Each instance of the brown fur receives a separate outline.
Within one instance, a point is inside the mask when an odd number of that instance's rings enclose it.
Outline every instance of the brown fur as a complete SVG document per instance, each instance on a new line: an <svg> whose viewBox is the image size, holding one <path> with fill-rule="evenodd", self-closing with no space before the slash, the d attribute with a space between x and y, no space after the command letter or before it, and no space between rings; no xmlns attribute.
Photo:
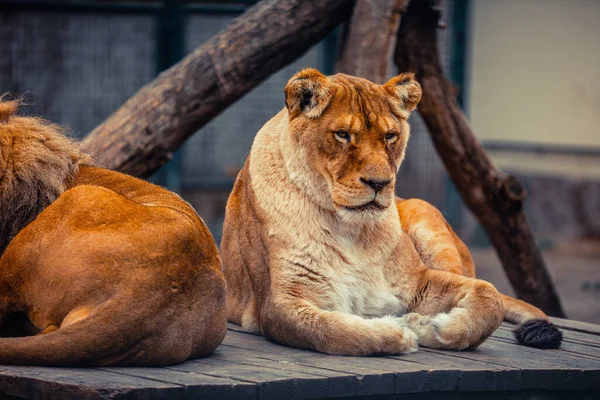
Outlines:
<svg viewBox="0 0 600 400"><path fill-rule="evenodd" d="M420 99L421 89L412 74L402 74L383 85L341 74L326 77L316 70L302 70L291 79L286 87L286 108L266 123L256 136L251 153L239 175L228 203L221 247L228 289L228 317L230 321L255 330L280 343L335 354L356 355L405 353L416 350L417 341L424 346L457 350L476 347L496 329L503 317L502 298L490 283L474 279L474 269L467 249L432 206L417 200L399 201L394 196L396 172L404 156L409 130L406 120Z"/></svg>
<svg viewBox="0 0 600 400"><path fill-rule="evenodd" d="M65 138L59 127L37 118L15 116L18 103L0 103L0 250L0 322L15 323L14 313L24 313L37 334L33 336L0 339L0 364L58 365L75 366L133 365L148 366L172 364L211 353L220 343L226 331L225 284L216 246L207 228L189 205L176 195L159 187L126 175L90 166L88 157L81 152L77 144Z"/></svg>

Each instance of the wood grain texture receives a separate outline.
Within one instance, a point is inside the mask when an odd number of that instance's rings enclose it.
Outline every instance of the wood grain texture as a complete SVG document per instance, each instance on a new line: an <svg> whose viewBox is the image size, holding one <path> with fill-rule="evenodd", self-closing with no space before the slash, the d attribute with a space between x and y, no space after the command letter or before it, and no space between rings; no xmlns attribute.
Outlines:
<svg viewBox="0 0 600 400"><path fill-rule="evenodd" d="M147 176L171 159L174 151L191 135L235 101L260 83L270 75L300 56L324 37L340 23L350 17L354 0L263 0L255 5L220 32L178 63L141 89L87 137L84 144L98 165L137 176Z"/></svg>
<svg viewBox="0 0 600 400"><path fill-rule="evenodd" d="M455 89L444 76L438 52L437 32L440 15L440 0L412 0L402 18L395 54L395 61L401 71L414 71L424 90L418 109L429 131L436 149L465 203L483 226L496 250L508 277L519 298L539 307L549 315L561 317L565 315L554 286L533 236L523 209L526 194L524 189L517 179L503 173L495 167L474 135L465 116L457 103Z"/></svg>
<svg viewBox="0 0 600 400"><path fill-rule="evenodd" d="M3 394L30 399L62 399L69 400L110 398L111 395L122 399L133 399L144 397L181 398L183 394L182 387L177 384L138 378L117 373L100 371L93 369L78 369L31 367L0 367L0 399Z"/></svg>
<svg viewBox="0 0 600 400"><path fill-rule="evenodd" d="M405 356L367 357L334 356L286 347L267 341L261 336L245 332L232 324L223 344L209 357L166 368L107 368L83 369L16 367L0 367L0 398L57 399L257 399L323 399L327 398L384 399L592 399L600 397L600 357L597 353L600 334L570 330L582 324L574 321L560 320L566 336L561 350L541 350L517 345L511 334L512 325L505 323L475 351L456 352L426 349ZM588 329L595 330L598 326L589 324Z"/></svg>
<svg viewBox="0 0 600 400"><path fill-rule="evenodd" d="M600 335L600 325L597 325L590 323L578 321L574 321L566 319L554 317L551 318L551 322L560 327L568 330L581 332L586 333L591 333Z"/></svg>
<svg viewBox="0 0 600 400"><path fill-rule="evenodd" d="M336 63L335 71L365 78L382 85L389 78L393 52L395 47L397 33L400 22L400 16L407 0L357 0L354 9L351 20L346 24L341 49Z"/></svg>

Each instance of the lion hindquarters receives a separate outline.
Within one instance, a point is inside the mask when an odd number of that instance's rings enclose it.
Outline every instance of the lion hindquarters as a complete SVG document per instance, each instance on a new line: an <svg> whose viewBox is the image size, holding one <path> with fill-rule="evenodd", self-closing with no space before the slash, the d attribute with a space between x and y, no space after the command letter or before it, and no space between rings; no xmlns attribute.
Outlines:
<svg viewBox="0 0 600 400"><path fill-rule="evenodd" d="M43 366L165 366L179 363L191 358L204 356L215 350L224 338L226 331L225 291L223 278L213 274L202 276L202 287L194 288L203 296L191 298L184 294L172 293L168 299L156 294L165 289L142 281L137 282L144 290L134 293L121 293L95 306L74 306L61 322L47 326L39 335L14 338L0 338L0 364L36 365Z"/></svg>
<svg viewBox="0 0 600 400"><path fill-rule="evenodd" d="M423 262L428 268L446 271L469 277L475 277L474 264L466 246L456 234L436 207L420 199L397 200L396 204L399 212L402 228L410 238Z"/></svg>
<svg viewBox="0 0 600 400"><path fill-rule="evenodd" d="M67 191L45 210L12 241L1 259L3 267L12 267L21 280L28 279L18 296L27 299L29 317L46 334L32 337L0 340L0 364L16 364L54 366L96 366L119 365L152 366L169 365L210 353L222 342L226 331L225 283L216 246L207 228L198 220L169 207L141 205L110 190L90 185L81 185Z"/></svg>

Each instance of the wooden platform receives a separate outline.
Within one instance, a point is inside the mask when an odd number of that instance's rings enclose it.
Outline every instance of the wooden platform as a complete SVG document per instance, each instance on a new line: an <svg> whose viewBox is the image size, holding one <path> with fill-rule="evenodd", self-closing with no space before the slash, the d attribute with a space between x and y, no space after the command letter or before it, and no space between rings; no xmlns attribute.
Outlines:
<svg viewBox="0 0 600 400"><path fill-rule="evenodd" d="M109 368L79 369L0 366L0 398L63 399L320 399L328 398L383 399L600 399L600 326L555 318L555 323L562 327L565 339L561 350L538 350L516 345L510 332L511 326L506 323L476 351L452 352L421 349L416 353L405 356L359 358L332 356L280 346L267 341L262 337L247 333L232 325L222 346L210 357L167 368Z"/></svg>

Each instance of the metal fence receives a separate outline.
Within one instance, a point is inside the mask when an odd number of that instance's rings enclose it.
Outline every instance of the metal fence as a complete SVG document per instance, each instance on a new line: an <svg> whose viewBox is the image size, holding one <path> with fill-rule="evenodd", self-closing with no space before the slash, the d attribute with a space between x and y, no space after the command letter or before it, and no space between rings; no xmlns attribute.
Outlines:
<svg viewBox="0 0 600 400"><path fill-rule="evenodd" d="M25 95L30 113L44 116L59 123L70 126L77 137L82 138L99 124L160 71L170 66L223 28L255 1L188 2L183 0L131 2L0 0L0 92L9 91ZM332 73L336 47L336 35L332 34L295 62L276 73L209 123L188 140L171 163L156 176L155 180L182 194L192 202L218 239L227 195L259 128L284 106L283 87L292 74L303 67L315 67L326 73ZM448 212L447 217L456 224L459 220L460 206L423 124L416 114L412 118L412 134L406 158L398 178L397 192L402 197L422 197ZM448 29L440 32L441 56L448 73L460 83L462 38L460 30ZM465 0L444 1L446 19L461 20Z"/></svg>

